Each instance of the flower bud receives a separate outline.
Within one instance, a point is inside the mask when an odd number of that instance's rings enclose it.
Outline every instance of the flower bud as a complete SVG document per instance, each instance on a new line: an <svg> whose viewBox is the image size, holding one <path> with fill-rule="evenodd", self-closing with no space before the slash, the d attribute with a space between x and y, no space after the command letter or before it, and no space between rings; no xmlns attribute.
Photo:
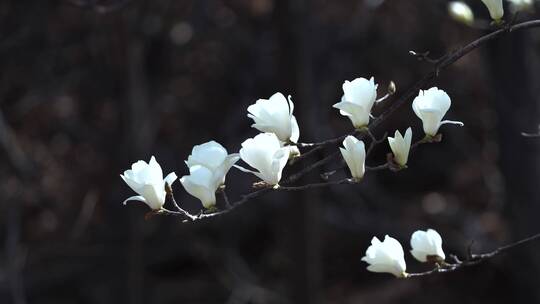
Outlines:
<svg viewBox="0 0 540 304"><path fill-rule="evenodd" d="M466 25L471 26L474 22L474 16L473 12L469 6L465 3L461 1L453 1L448 3L448 11L450 16L455 20Z"/></svg>
<svg viewBox="0 0 540 304"><path fill-rule="evenodd" d="M363 142L355 137L350 135L345 138L343 142L344 149L340 147L340 150L345 161L350 170L352 177L356 180L360 180L364 176L365 170L365 159L366 155L365 146Z"/></svg>
<svg viewBox="0 0 540 304"><path fill-rule="evenodd" d="M422 121L425 134L432 137L437 135L439 127L444 124L454 124L463 126L463 123L458 121L448 121L450 120L441 121L444 116L451 106L451 102L450 98L446 92L435 87L428 90L420 90L419 95L413 100L412 107L415 113Z"/></svg>
<svg viewBox="0 0 540 304"><path fill-rule="evenodd" d="M367 268L368 271L380 273L390 273L399 278L403 278L407 276L406 272L406 264L404 258L404 252L400 243L395 239L387 235L382 243L377 237L373 237L371 244L366 251L365 256L361 259L370 265Z"/></svg>
<svg viewBox="0 0 540 304"><path fill-rule="evenodd" d="M504 15L503 2L502 0L481 0L488 9L490 15L493 20L498 23Z"/></svg>
<svg viewBox="0 0 540 304"><path fill-rule="evenodd" d="M436 261L441 262L445 260L445 256L444 252L442 248L442 239L438 232L432 229L428 229L427 231L423 231L419 230L413 233L411 237L410 244L412 249L411 253L418 261L423 262Z"/></svg>
<svg viewBox="0 0 540 304"><path fill-rule="evenodd" d="M299 138L299 127L296 119L293 113L294 105L289 95L288 101L283 94L278 92L273 95L268 99L260 99L248 107L248 117L254 120L252 127L257 129L262 132L267 132L276 134L280 141L285 142L291 142L296 143Z"/></svg>
<svg viewBox="0 0 540 304"><path fill-rule="evenodd" d="M240 151L240 158L249 165L258 171L252 171L236 165L235 167L245 172L251 173L262 179L265 182L270 185L277 185L282 177L282 172L289 158L290 148L288 147L282 147L281 143L278 138L274 133L261 133L253 138L249 138L242 143L242 147Z"/></svg>
<svg viewBox="0 0 540 304"><path fill-rule="evenodd" d="M370 80L363 78L357 78L352 81L345 81L343 85L343 90L344 94L342 97L341 102L334 104L333 107L339 109L341 115L346 116L350 119L354 127L358 129L367 126L369 122L371 110L376 100L377 94L377 84L374 83L374 79L373 76Z"/></svg>
<svg viewBox="0 0 540 304"><path fill-rule="evenodd" d="M130 197L123 202L124 206L129 200L138 200L148 205L153 210L158 210L162 208L165 202L166 195L165 186L166 183L170 185L178 178L174 172L167 175L164 180L161 168L153 155L148 163L144 161L140 160L132 165L131 169L126 171L119 176L139 195Z"/></svg>
<svg viewBox="0 0 540 304"><path fill-rule="evenodd" d="M392 151L394 155L394 161L402 167L406 166L408 160L408 156L410 151L412 138L412 131L410 127L406 130L404 138L398 130L396 130L394 138L388 136L388 141Z"/></svg>

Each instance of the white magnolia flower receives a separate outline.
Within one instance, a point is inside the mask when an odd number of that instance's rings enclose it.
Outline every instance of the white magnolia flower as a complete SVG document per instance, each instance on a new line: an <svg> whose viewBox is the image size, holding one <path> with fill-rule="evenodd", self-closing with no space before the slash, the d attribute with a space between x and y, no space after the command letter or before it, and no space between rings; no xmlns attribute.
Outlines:
<svg viewBox="0 0 540 304"><path fill-rule="evenodd" d="M215 193L218 187L215 181L214 175L212 171L206 167L199 165L194 165L189 168L190 174L182 177L180 180L181 183L187 192L191 195L199 199L205 208L209 208L213 207L216 203L216 198Z"/></svg>
<svg viewBox="0 0 540 304"><path fill-rule="evenodd" d="M488 9L490 15L493 20L498 21L502 18L504 14L503 5L503 1L501 0L481 0Z"/></svg>
<svg viewBox="0 0 540 304"><path fill-rule="evenodd" d="M340 147L341 153L345 161L351 172L352 177L357 180L361 179L364 175L365 171L365 159L366 155L365 146L363 142L355 137L350 135L345 138L343 142L344 149Z"/></svg>
<svg viewBox="0 0 540 304"><path fill-rule="evenodd" d="M396 130L394 138L388 136L388 141L392 151L394 155L394 161L401 166L405 166L407 163L410 150L411 146L412 135L412 131L410 127L406 130L404 138L398 130Z"/></svg>
<svg viewBox="0 0 540 304"><path fill-rule="evenodd" d="M188 193L198 198L202 203L205 208L209 208L215 205L216 201L215 193L220 186L224 184L226 175L230 169L239 158L239 154L228 154L226 149L221 145L214 141L210 141L203 144L194 146L191 154L185 164L189 167L190 175L183 176L180 181Z"/></svg>
<svg viewBox="0 0 540 304"><path fill-rule="evenodd" d="M349 117L355 128L359 128L367 126L369 122L371 110L376 100L377 94L377 86L374 82L374 78L372 76L370 80L363 78L357 78L352 81L345 81L343 85L343 90L344 94L342 97L341 102L334 104L333 107L340 110L340 114Z"/></svg>
<svg viewBox="0 0 540 304"><path fill-rule="evenodd" d="M473 24L474 20L474 16L473 12L469 6L465 3L461 1L453 1L448 3L448 11L450 16L455 20L464 24L469 25L469 26Z"/></svg>
<svg viewBox="0 0 540 304"><path fill-rule="evenodd" d="M413 233L411 237L410 244L412 248L411 253L418 261L423 262L431 261L434 259L441 261L445 261L445 256L444 252L442 248L442 239L440 235L436 231L432 229L428 229L427 231L423 231L419 230Z"/></svg>
<svg viewBox="0 0 540 304"><path fill-rule="evenodd" d="M177 178L176 174L172 172L165 177L164 180L162 170L153 155L148 163L141 160L133 164L130 170L126 170L123 175L120 175L123 180L139 195L130 197L123 202L124 205L130 200L136 200L144 202L153 210L157 210L161 209L165 202L166 195L165 188L165 183L171 185Z"/></svg>
<svg viewBox="0 0 540 304"><path fill-rule="evenodd" d="M440 126L444 124L455 124L463 126L463 123L458 121L448 121L450 120L441 121L444 116L449 109L451 104L450 98L446 92L435 87L425 90L420 90L419 95L413 100L412 107L415 113L422 121L425 134L431 136L435 136Z"/></svg>
<svg viewBox="0 0 540 304"><path fill-rule="evenodd" d="M276 134L279 139L283 142L291 142L296 143L299 138L299 129L297 121L293 113L294 105L289 95L288 101L283 94L278 92L273 95L268 99L260 99L248 107L248 117L254 120L252 127L257 129L262 132L267 132Z"/></svg>
<svg viewBox="0 0 540 304"><path fill-rule="evenodd" d="M205 167L211 171L216 188L224 184L226 175L230 169L240 158L238 153L228 154L227 150L220 144L214 141L210 141L203 144L194 146L191 153L188 157L186 164L189 168L198 165Z"/></svg>
<svg viewBox="0 0 540 304"><path fill-rule="evenodd" d="M404 252L402 246L397 240L387 235L382 243L377 237L373 237L371 244L366 251L365 256L361 259L371 265L366 268L370 271L381 273L390 273L398 277L406 277L406 264L404 258Z"/></svg>
<svg viewBox="0 0 540 304"><path fill-rule="evenodd" d="M249 165L258 171L252 171L238 166L234 166L245 172L253 173L254 174L265 182L271 185L277 185L281 178L283 169L287 163L289 157L290 149L287 147L282 147L278 138L274 133L261 133L253 138L249 138L242 143L242 147L240 151L240 158Z"/></svg>
<svg viewBox="0 0 540 304"><path fill-rule="evenodd" d="M522 11L534 11L534 0L507 0L510 4L510 10L514 13L516 13Z"/></svg>

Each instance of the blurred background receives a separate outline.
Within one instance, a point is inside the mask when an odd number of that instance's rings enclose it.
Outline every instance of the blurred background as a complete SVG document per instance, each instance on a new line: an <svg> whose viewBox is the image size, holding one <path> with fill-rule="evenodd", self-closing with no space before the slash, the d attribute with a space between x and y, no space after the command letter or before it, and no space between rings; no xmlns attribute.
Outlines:
<svg viewBox="0 0 540 304"><path fill-rule="evenodd" d="M412 231L433 228L442 233L445 252L464 256L471 243L473 252L484 252L540 231L539 140L522 137L520 132L535 132L540 121L540 29L513 32L478 49L443 71L433 85L445 89L452 98L452 108L445 118L465 122L465 127L443 126L443 143L421 146L409 162L409 169L399 172L369 172L362 183L294 193L273 193L252 201L223 216L186 225L174 217L144 218L149 209L142 203L120 204L133 193L118 176L135 161L155 155L166 174L174 170L180 177L188 172L184 162L194 145L214 139L234 153L242 141L257 134L246 114L247 106L278 91L292 95L303 142L319 141L351 132L350 122L331 106L341 99L343 80L374 76L381 96L390 80L397 82L398 96L433 68L429 63L416 60L407 51L429 51L436 58L488 32L457 23L448 16L447 1L435 0L65 0L47 1L1 0L0 11L0 303L130 303L540 303L538 242L523 246L474 267L451 273L407 280L367 272L361 259L372 237L389 234L401 241L407 252ZM422 138L421 123L410 109L411 100L374 132L378 136L412 126L415 140ZM255 178L232 169L227 179L231 201L248 191ZM176 199L194 213L201 204L175 183ZM382 164L390 148L385 142L375 149L367 165ZM287 175L337 149L337 145L288 169ZM479 20L490 18L481 1L468 1ZM319 181L318 174L337 166L333 164L300 180L298 184ZM428 270L407 255L409 272ZM517 20L535 19L536 13L522 13Z"/></svg>

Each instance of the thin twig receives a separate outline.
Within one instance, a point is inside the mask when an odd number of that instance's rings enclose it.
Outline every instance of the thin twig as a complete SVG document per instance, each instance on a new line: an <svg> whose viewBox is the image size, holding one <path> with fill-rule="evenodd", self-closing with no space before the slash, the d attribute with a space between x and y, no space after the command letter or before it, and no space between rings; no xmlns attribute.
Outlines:
<svg viewBox="0 0 540 304"><path fill-rule="evenodd" d="M187 211L181 208L176 202L172 188L168 183L165 183L165 189L167 197L170 199L174 206L178 211L179 212L176 212L163 208L158 212L161 212L167 214L181 215L193 221L194 219L195 221L196 217L192 215Z"/></svg>
<svg viewBox="0 0 540 304"><path fill-rule="evenodd" d="M371 131L368 130L368 133L372 140L368 149L366 153L366 157L370 155L372 151L375 147L376 146L386 141L388 133L386 131L380 139L378 139L373 135Z"/></svg>
<svg viewBox="0 0 540 304"><path fill-rule="evenodd" d="M292 159L290 162L291 165L310 156L318 151L322 150L324 147L324 145L317 145L319 146L315 146L310 150L306 152L305 152L298 156Z"/></svg>
<svg viewBox="0 0 540 304"><path fill-rule="evenodd" d="M417 60L421 61L425 61L434 64L438 64L443 58L434 59L430 57L429 56L430 52L428 51L420 53L416 52L411 50L410 52L409 50L409 54L417 58Z"/></svg>
<svg viewBox="0 0 540 304"><path fill-rule="evenodd" d="M357 129L351 133L347 134L334 138L326 140L320 142L306 143L298 143L297 145L300 147L309 147L324 146L333 144L340 143L348 136L350 135L354 136L361 132L362 131Z"/></svg>
<svg viewBox="0 0 540 304"><path fill-rule="evenodd" d="M371 166L366 166L366 171L379 171L384 170L389 168L389 164L387 163L376 166L370 167Z"/></svg>
<svg viewBox="0 0 540 304"><path fill-rule="evenodd" d="M315 188L319 188L326 187L334 185L349 184L354 184L359 182L349 178L340 179L340 180L318 183L308 184L300 186L285 186L279 187L275 190L284 191L300 191Z"/></svg>
<svg viewBox="0 0 540 304"><path fill-rule="evenodd" d="M227 194L224 186L223 186L219 188L219 191L223 198L225 203L226 209L228 209L232 208L232 205L231 205Z"/></svg>

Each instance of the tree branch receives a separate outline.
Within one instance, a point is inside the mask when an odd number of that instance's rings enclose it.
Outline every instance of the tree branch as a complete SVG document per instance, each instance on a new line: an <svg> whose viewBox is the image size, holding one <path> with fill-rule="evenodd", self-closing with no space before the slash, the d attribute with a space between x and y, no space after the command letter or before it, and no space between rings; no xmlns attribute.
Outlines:
<svg viewBox="0 0 540 304"><path fill-rule="evenodd" d="M500 254L514 248L534 241L540 239L540 233L533 235L526 238L507 245L499 247L493 251L481 254L473 254L469 253L469 255L466 260L460 260L456 255L452 255L449 257L455 261L451 263L444 262L438 265L433 269L424 272L416 273L410 273L405 277L419 277L426 276L437 273L441 273L452 272L460 269L464 267L473 266L483 262Z"/></svg>
<svg viewBox="0 0 540 304"><path fill-rule="evenodd" d="M323 146L340 143L349 135L357 135L361 140L365 139L366 135L372 137L372 143L377 142L371 132L385 121L399 108L412 98L421 89L428 85L438 76L441 71L480 46L505 34L513 31L531 28L540 27L540 20L533 20L505 27L485 35L460 48L445 55L434 61L434 69L418 81L388 107L384 112L371 122L365 131L360 130L356 130L352 133L315 143L297 143L298 147L318 149L319 146ZM165 209L158 211L159 214L172 215L184 217L183 222L189 222L209 218L227 213L244 203L254 198L258 197L271 191L273 187L265 187L265 188L254 191L244 195L238 201L230 203L230 206L225 209L208 213L201 213L197 215L193 215L179 207L175 200L171 189L169 193L173 203L178 211L174 211ZM282 186L277 188L277 190L287 191L302 190L333 185L350 183L349 179L298 186L286 186L295 182L308 173L316 169L325 165L341 155L339 151L335 152L291 175L282 182ZM450 265L457 267L463 267L454 265L470 264L474 260L470 260L456 264L448 264L444 267L440 267L428 272L445 272L449 270ZM430 138L425 138L413 145L410 150L415 149L420 144L440 141L440 136ZM391 167L388 163L379 166L365 168L368 170L382 170ZM424 52L425 56L419 56L425 58L428 54ZM411 276L419 276L419 274L411 274ZM310 154L309 150L306 154Z"/></svg>

